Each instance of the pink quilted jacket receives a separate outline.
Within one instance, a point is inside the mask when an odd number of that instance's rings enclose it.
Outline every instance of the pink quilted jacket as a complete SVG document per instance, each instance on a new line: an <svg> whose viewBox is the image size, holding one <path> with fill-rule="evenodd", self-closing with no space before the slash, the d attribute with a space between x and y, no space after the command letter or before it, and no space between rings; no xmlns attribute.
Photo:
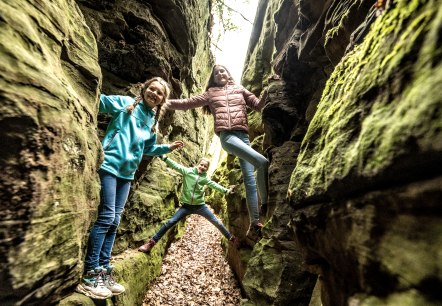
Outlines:
<svg viewBox="0 0 442 306"><path fill-rule="evenodd" d="M242 130L248 132L247 106L255 110L260 111L263 107L264 100L260 101L255 95L240 85L230 84L223 87L212 87L202 94L185 99L170 99L165 105L166 108L176 110L185 110L208 105L211 112L214 116L215 133L218 134L222 131L231 130Z"/></svg>

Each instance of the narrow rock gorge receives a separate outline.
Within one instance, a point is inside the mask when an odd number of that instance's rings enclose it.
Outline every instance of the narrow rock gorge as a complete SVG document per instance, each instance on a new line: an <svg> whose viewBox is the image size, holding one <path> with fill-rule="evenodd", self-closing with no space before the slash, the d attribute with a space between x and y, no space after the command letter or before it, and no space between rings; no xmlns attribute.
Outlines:
<svg viewBox="0 0 442 306"><path fill-rule="evenodd" d="M277 0L259 0L241 83L267 103L261 114L250 112L249 119L252 146L269 158L269 203L262 210L264 223L263 238L256 242L247 239L248 217L238 159L231 156L222 158L212 178L224 185L240 183L237 193L225 197L209 192L206 199L241 242L239 252L223 244L227 258L243 290L242 305L303 305L307 306L382 305L442 305L442 267L442 88L442 0L331 0L327 1ZM95 305L93 300L73 292L81 277L88 230L95 219L99 198L98 168L102 158L101 140L109 118L98 113L99 93L137 96L140 83L153 76L160 76L171 84L173 98L186 97L203 91L215 60L211 52L212 1L196 0L113 0L17 1L7 0L0 3L1 108L0 123L1 200L0 239L0 305ZM157 158L146 157L138 169L118 232L114 252L116 278L129 289L126 293L108 300L108 305L141 305L146 289L160 273L162 259L170 243L182 234L182 224L168 234L148 256L136 250L179 205L177 194L181 180ZM185 140L185 149L171 154L178 162L191 166L201 157L212 154L213 138L212 119L198 110L182 112L168 111L158 130L158 143Z"/></svg>

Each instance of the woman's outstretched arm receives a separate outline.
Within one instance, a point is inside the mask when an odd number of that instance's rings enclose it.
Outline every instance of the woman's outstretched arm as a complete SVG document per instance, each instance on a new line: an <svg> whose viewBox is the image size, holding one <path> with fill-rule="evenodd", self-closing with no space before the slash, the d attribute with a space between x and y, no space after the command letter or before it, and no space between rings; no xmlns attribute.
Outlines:
<svg viewBox="0 0 442 306"><path fill-rule="evenodd" d="M259 111L261 111L264 106L265 100L266 99L260 98L262 99L257 98L254 94L245 88L243 90L243 94L244 100L245 100L247 105L254 110Z"/></svg>
<svg viewBox="0 0 442 306"><path fill-rule="evenodd" d="M207 92L204 93L199 95L198 95L185 99L168 99L164 106L166 109L177 110L186 110L195 108L203 106L209 103L209 96Z"/></svg>

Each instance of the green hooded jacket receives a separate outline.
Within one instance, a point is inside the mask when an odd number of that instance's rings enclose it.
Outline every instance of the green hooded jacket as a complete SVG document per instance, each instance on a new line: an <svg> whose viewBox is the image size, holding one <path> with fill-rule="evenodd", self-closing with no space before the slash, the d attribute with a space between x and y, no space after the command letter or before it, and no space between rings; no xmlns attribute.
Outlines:
<svg viewBox="0 0 442 306"><path fill-rule="evenodd" d="M211 180L207 177L207 173L198 173L197 167L185 167L172 160L167 157L163 157L162 158L170 168L174 169L183 175L183 183L179 200L182 204L195 205L205 205L204 194L204 186L208 185L207 186L213 189L226 194L230 191L222 186Z"/></svg>

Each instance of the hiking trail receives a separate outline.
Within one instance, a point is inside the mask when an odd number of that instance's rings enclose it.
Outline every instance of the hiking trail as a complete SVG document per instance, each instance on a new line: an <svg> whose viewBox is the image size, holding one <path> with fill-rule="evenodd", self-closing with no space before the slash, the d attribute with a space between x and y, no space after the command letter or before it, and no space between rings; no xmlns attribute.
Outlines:
<svg viewBox="0 0 442 306"><path fill-rule="evenodd" d="M226 260L221 245L222 234L209 222L199 215L192 215L187 218L185 232L182 238L172 243L163 261L161 274L151 285L146 293L142 306L184 305L189 306L205 305L216 306L235 306L240 304L241 294L238 282Z"/></svg>

